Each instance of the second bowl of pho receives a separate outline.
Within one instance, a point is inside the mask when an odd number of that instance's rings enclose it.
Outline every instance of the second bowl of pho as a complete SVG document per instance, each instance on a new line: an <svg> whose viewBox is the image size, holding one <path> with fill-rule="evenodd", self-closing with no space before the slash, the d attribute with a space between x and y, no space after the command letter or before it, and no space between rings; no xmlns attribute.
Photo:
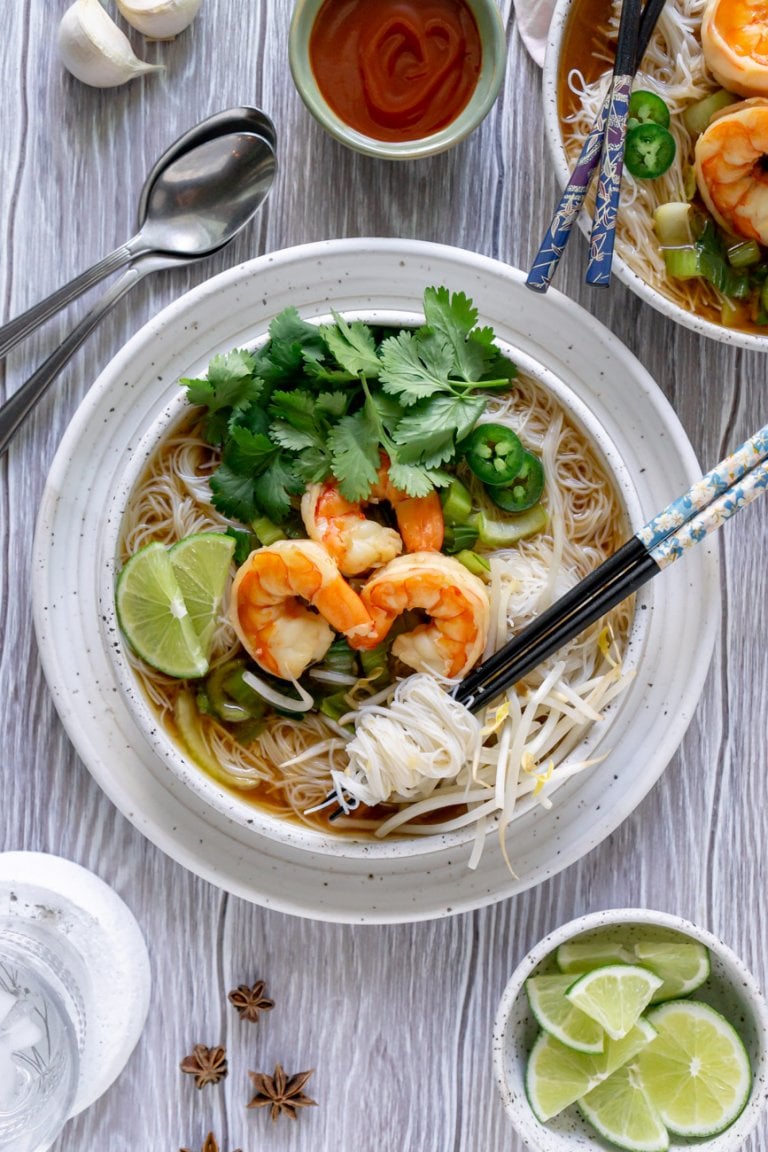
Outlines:
<svg viewBox="0 0 768 1152"><path fill-rule="evenodd" d="M110 493L99 500L97 616L105 662L96 669L95 695L108 693L130 753L129 792L148 771L186 814L172 835L143 810L148 834L204 875L262 902L338 919L406 919L474 907L530 885L582 855L628 814L660 774L681 738L701 686L715 631L714 561L704 545L684 574L623 604L476 715L456 704L447 690L622 544L641 523L687 486L700 470L673 413L639 365L592 319L554 292L542 303L525 290L521 273L465 252L406 241L342 241L290 250L217 277L178 302L132 343L130 416L112 436ZM190 845L198 825L234 847L230 860ZM60 509L51 503L42 515L37 546L46 552ZM638 384L620 404L607 382L618 371ZM87 749L86 762L110 791L115 775ZM83 745L81 705L66 704L74 741ZM81 445L96 416L92 410L70 434ZM45 649L54 653L72 640L55 628ZM47 671L62 702L55 658ZM40 610L39 627L50 630L51 612ZM265 856L281 875L265 877ZM666 447L650 462L648 444ZM415 892L413 874L430 878Z"/></svg>
<svg viewBox="0 0 768 1152"><path fill-rule="evenodd" d="M762 163L768 144L768 73L762 58L754 57L745 35L722 18L719 0L671 0L663 8L634 82L617 227L614 271L626 285L667 317L715 340L757 350L768 350L768 214L764 209ZM611 74L620 6L597 10L592 0L558 0L550 28L544 71L545 121L548 143L560 184L564 187L606 95ZM590 231L596 179L579 222L586 234Z"/></svg>

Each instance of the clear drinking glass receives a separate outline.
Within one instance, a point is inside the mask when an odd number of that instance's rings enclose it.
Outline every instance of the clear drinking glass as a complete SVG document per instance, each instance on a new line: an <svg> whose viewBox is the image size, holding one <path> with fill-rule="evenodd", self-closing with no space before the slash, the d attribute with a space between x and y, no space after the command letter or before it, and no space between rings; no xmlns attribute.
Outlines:
<svg viewBox="0 0 768 1152"><path fill-rule="evenodd" d="M150 985L149 961L143 937L131 912L113 890L93 874L68 860L40 853L0 853L0 1152L45 1152L57 1138L66 1120L94 1102L122 1071L141 1033L148 1009Z"/></svg>
<svg viewBox="0 0 768 1152"><path fill-rule="evenodd" d="M5 1152L41 1152L53 1142L71 1111L78 1083L81 1045L84 1033L84 1013L82 1000L72 971L57 954L39 940L18 931L6 919L0 922L0 1151Z"/></svg>

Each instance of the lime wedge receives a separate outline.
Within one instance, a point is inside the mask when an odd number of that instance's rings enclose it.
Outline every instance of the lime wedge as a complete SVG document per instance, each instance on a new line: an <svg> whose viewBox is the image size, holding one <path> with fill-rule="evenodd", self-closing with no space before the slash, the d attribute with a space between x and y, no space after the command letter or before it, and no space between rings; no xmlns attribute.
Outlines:
<svg viewBox="0 0 768 1152"><path fill-rule="evenodd" d="M116 590L116 605L119 623L134 651L151 666L171 676L182 678L203 676L208 668L208 661L192 622L172 566L168 549L159 542L153 542L136 552L127 562L119 574Z"/></svg>
<svg viewBox="0 0 768 1152"><path fill-rule="evenodd" d="M639 1077L636 1064L629 1061L577 1102L578 1109L589 1123L605 1138L620 1148L635 1152L665 1152L669 1147L669 1134L658 1113L651 1103Z"/></svg>
<svg viewBox="0 0 768 1152"><path fill-rule="evenodd" d="M635 1024L656 990L661 987L662 980L648 969L636 965L614 964L595 969L578 978L566 992L567 999L576 1007L603 1027L608 1035L615 1040L621 1039Z"/></svg>
<svg viewBox="0 0 768 1152"><path fill-rule="evenodd" d="M169 553L172 567L182 593L190 617L204 652L208 655L217 617L226 585L235 545L234 538L221 533L207 532L187 536L172 547Z"/></svg>
<svg viewBox="0 0 768 1152"><path fill-rule="evenodd" d="M562 943L557 950L556 959L560 971L571 973L585 973L602 966L618 963L634 963L636 959L633 950L615 939L585 940L579 938Z"/></svg>
<svg viewBox="0 0 768 1152"><path fill-rule="evenodd" d="M680 998L699 988L710 974L710 963L709 952L705 946L695 941L667 942L640 939L636 944L634 950L638 962L652 971L663 980L662 986L653 994L652 1003Z"/></svg>
<svg viewBox="0 0 768 1152"><path fill-rule="evenodd" d="M638 1057L637 1066L640 1078L650 1100L671 1132L686 1137L713 1136L726 1128L739 1116L747 1101L751 1087L750 1063L744 1045L733 1027L714 1009L702 1002L682 1000L668 1002L651 1010L646 1016L659 1034Z"/></svg>
<svg viewBox="0 0 768 1152"><path fill-rule="evenodd" d="M641 1018L623 1039L615 1042L606 1036L604 1052L600 1053L583 1053L567 1047L542 1030L535 1042L526 1068L526 1093L533 1112L542 1123L549 1120L595 1087L623 1065L634 1058L655 1036L654 1028Z"/></svg>
<svg viewBox="0 0 768 1152"><path fill-rule="evenodd" d="M571 1004L564 994L573 983L573 976L556 974L532 977L527 980L525 986L532 1012L540 1027L568 1047L585 1052L603 1052L605 1033L600 1025Z"/></svg>

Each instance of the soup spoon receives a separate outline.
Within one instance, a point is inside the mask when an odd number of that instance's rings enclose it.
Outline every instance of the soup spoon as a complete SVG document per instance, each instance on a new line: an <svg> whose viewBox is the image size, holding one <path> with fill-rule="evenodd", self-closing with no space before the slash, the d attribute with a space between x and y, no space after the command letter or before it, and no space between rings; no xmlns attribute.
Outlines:
<svg viewBox="0 0 768 1152"><path fill-rule="evenodd" d="M163 249L144 242L128 255L130 266L40 367L0 408L0 454L4 453L17 429L80 345L100 321L137 282L150 272L190 263L221 250L250 221L269 193L276 169L276 157L270 142L255 133L237 132L214 137L175 158L149 192L157 220L164 219L165 225L143 233L163 240ZM126 262L124 257L114 267Z"/></svg>
<svg viewBox="0 0 768 1152"><path fill-rule="evenodd" d="M276 141L273 123L261 110L243 106L217 113L194 126L177 139L156 162L145 180L138 206L138 232L133 238L28 310L0 328L0 357L4 356L19 342L66 305L110 274L145 252L166 251L185 255L179 248L180 236L175 232L179 207L176 197L168 195L168 186L174 186L178 176L177 161L199 146L224 135L240 132L261 136L268 149L274 153ZM209 188L212 195L217 195L217 187L210 184L211 177L216 178L213 170L208 172L201 168L198 179Z"/></svg>

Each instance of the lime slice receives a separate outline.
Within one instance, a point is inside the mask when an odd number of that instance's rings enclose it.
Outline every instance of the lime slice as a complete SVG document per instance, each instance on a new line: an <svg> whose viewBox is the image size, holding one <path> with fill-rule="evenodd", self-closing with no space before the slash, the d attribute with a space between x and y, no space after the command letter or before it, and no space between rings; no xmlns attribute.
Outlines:
<svg viewBox="0 0 768 1152"><path fill-rule="evenodd" d="M610 1037L615 1040L621 1039L634 1025L650 1001L655 991L661 987L662 980L648 969L636 965L614 964L595 969L578 978L566 992L567 999L575 1006L602 1026Z"/></svg>
<svg viewBox="0 0 768 1152"><path fill-rule="evenodd" d="M134 651L151 666L171 676L182 678L203 676L208 668L208 661L190 617L166 547L158 542L153 542L136 552L127 562L119 574L116 590L116 605L119 623Z"/></svg>
<svg viewBox="0 0 768 1152"><path fill-rule="evenodd" d="M751 1087L750 1063L742 1041L732 1026L714 1009L701 1001L668 1001L646 1014L659 1034L638 1057L637 1066L642 1083L652 1103L671 1132L685 1137L701 1137L715 1135L729 1126L739 1116L747 1101Z"/></svg>
<svg viewBox="0 0 768 1152"><path fill-rule="evenodd" d="M628 1062L578 1101L577 1106L584 1117L605 1138L620 1148L635 1152L665 1152L669 1147L669 1134L658 1113L651 1103L639 1077L635 1062Z"/></svg>
<svg viewBox="0 0 768 1152"><path fill-rule="evenodd" d="M526 1071L526 1093L533 1112L542 1123L549 1120L595 1087L623 1065L634 1058L655 1036L654 1028L641 1018L623 1039L616 1041L606 1037L604 1051L600 1053L583 1053L567 1047L544 1031L540 1032L531 1052Z"/></svg>
<svg viewBox="0 0 768 1152"><path fill-rule="evenodd" d="M169 553L172 567L182 593L191 620L205 653L209 654L217 617L226 585L235 546L234 538L221 533L207 532L187 536L171 548Z"/></svg>
<svg viewBox="0 0 768 1152"><path fill-rule="evenodd" d="M602 966L618 963L635 963L634 951L617 940L585 940L577 939L563 942L557 950L556 957L558 966L563 973L585 973Z"/></svg>
<svg viewBox="0 0 768 1152"><path fill-rule="evenodd" d="M652 1003L680 998L699 988L710 974L710 963L709 952L705 946L695 941L667 942L648 940L638 940L634 950L638 962L652 971L663 980L663 985L653 994Z"/></svg>
<svg viewBox="0 0 768 1152"><path fill-rule="evenodd" d="M571 1004L564 994L573 983L573 976L556 974L532 977L527 980L525 986L532 1012L540 1027L568 1047L585 1052L603 1052L605 1033L600 1025Z"/></svg>

